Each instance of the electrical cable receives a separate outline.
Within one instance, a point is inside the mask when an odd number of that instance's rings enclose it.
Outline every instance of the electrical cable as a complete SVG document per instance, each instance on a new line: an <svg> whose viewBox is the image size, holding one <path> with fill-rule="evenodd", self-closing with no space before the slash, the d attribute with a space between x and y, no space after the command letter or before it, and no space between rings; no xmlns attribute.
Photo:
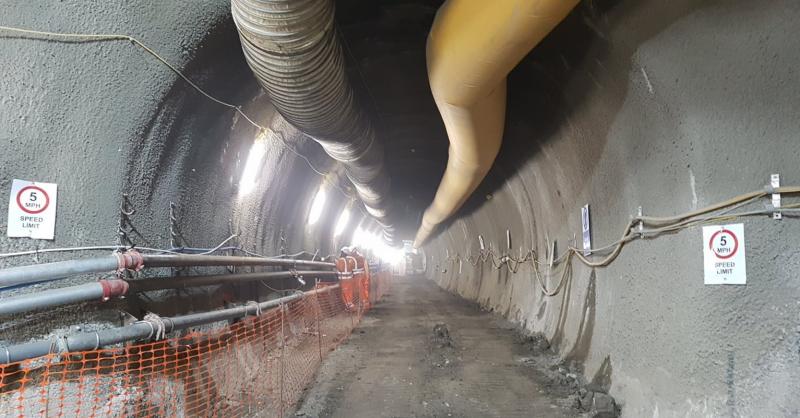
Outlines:
<svg viewBox="0 0 800 418"><path fill-rule="evenodd" d="M329 173L325 173L317 169L306 156L302 154L289 144L283 134L270 129L257 123L238 106L217 98L203 89L177 68L155 51L142 42L132 36L120 34L94 34L62 33L27 29L0 25L0 30L10 32L27 35L34 39L42 37L70 42L124 41L128 41L142 49L168 68L179 77L206 98L220 105L233 110L241 116L250 124L264 133L269 132L275 132L286 149L300 158L317 174L322 176L324 180L329 182L346 197L352 197L332 181L327 179Z"/></svg>
<svg viewBox="0 0 800 418"><path fill-rule="evenodd" d="M231 240L239 236L235 234L233 234L226 239L214 248L210 250L197 254L200 255L208 255L218 251L223 245L227 243Z"/></svg>
<svg viewBox="0 0 800 418"><path fill-rule="evenodd" d="M500 270L505 266L511 273L517 273L520 266L530 261L534 272L534 278L545 296L554 296L558 294L565 280L571 272L571 261L573 256L588 267L606 267L620 255L624 245L634 240L654 238L667 233L672 233L695 226L753 216L769 215L778 212L789 215L800 214L800 203L794 203L775 208L737 212L730 212L748 205L772 193L791 194L800 194L800 187L781 187L748 193L693 211L669 217L649 217L641 216L632 218L625 227L621 238L602 247L589 249L592 255L607 253L601 260L593 261L583 254L583 250L570 245L561 256L549 263L542 262L533 249L529 250L518 258L506 254L498 257L492 249L480 250L479 255L474 257L469 255L464 259L474 266L489 261L493 269ZM552 266L564 265L559 282L553 289L547 289L538 266ZM464 260L457 252L456 256L446 256L444 262L460 262ZM633 231L635 225L656 227ZM719 212L708 216L702 216L713 212ZM446 266L442 272L447 272Z"/></svg>
<svg viewBox="0 0 800 418"><path fill-rule="evenodd" d="M123 251L128 251L134 249L141 252L149 252L178 255L187 254L183 251L200 252L195 255L207 255L222 251L239 251L254 257L265 258L294 258L304 255L311 255L316 254L306 251L302 251L292 254L282 254L271 256L257 253L238 247L231 246L225 247L223 246L232 239L238 236L233 234L214 248L197 248L175 247L168 249L162 249L146 247L135 247L114 245L106 246L84 246L53 248L31 250L8 253L0 253L0 259L13 257L51 253L89 251L110 251L114 252Z"/></svg>

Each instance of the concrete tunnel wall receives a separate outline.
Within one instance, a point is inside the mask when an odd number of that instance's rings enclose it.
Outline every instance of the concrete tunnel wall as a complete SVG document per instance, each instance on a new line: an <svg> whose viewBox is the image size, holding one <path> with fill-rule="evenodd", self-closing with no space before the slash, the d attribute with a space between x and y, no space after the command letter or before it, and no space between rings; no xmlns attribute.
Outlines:
<svg viewBox="0 0 800 418"><path fill-rule="evenodd" d="M546 254L547 240L556 241L557 257L570 245L581 246L581 206L590 204L593 244L597 247L616 241L640 205L645 215L664 216L685 212L765 187L771 173L780 173L784 185L800 181L799 95L800 41L797 34L800 4L791 1L625 2L606 10L602 4L582 5L510 75L509 112L503 149L490 176L467 207L426 249L431 269L427 275L442 286L547 336L564 359L583 366L584 377L622 401L624 416L794 416L800 414L796 390L800 385L800 294L797 219L772 220L769 216L729 222L744 222L747 257L747 286L704 286L701 227L630 244L608 268L589 269L574 260L573 274L557 297L543 296L528 263L516 274L479 264L445 262L444 258L479 254L479 233L498 255L534 249L540 256ZM512 250L506 250L506 228L512 233ZM754 209L764 209L767 198ZM558 277L547 282L554 288Z"/></svg>
<svg viewBox="0 0 800 418"><path fill-rule="evenodd" d="M505 248L505 230L510 228L515 254L521 248L544 254L546 238L556 242L559 254L580 231L580 206L591 204L594 244L616 240L639 205L646 214L661 215L683 212L763 187L771 173L781 173L785 185L800 182L800 132L798 83L800 6L793 1L697 1L586 1L511 74L506 140L495 168L465 209L425 250L435 258L428 275L440 285L547 336L564 359L584 366L584 375L622 402L624 416L770 416L800 414L794 388L800 387L800 349L797 246L800 227L793 218L780 221L762 218L744 220L748 258L748 286L737 287L703 286L700 228L628 245L611 267L591 270L578 265L558 297L542 297L527 265L515 274L485 266L438 266L445 254L476 255L478 233L497 250ZM0 252L49 247L115 244L121 194L131 194L138 245L168 247L168 202L177 202L183 235L194 246L214 246L230 235L230 218L243 246L269 255L281 252L283 230L286 252L320 249L323 255L338 247L330 229L346 199L331 191L325 217L312 230L306 227L307 208L322 179L271 136L257 189L240 199L239 183L256 131L231 112L203 98L156 61L127 42L69 43L24 39L6 34L0 40L0 59L0 190L9 190L13 178L59 183L58 218L54 242L0 237ZM29 2L0 4L4 24L66 32L129 33L149 45L218 97L244 106L307 155L318 169L333 169L317 145L286 125L271 109L243 61L226 1L207 0L182 3L148 1L135 4L118 2ZM96 302L3 322L1 343L26 341L78 323L87 329L119 325L118 312ZM118 309L151 310L163 315L220 306L230 297L221 289L187 298L168 293L157 299L119 301ZM97 279L85 276L56 284L3 292L0 297ZM235 289L237 299L270 297L254 285ZM0 198L0 232L6 229L7 198ZM32 259L0 259L2 267ZM57 260L69 254L40 256L39 260Z"/></svg>
<svg viewBox="0 0 800 418"><path fill-rule="evenodd" d="M263 254L295 253L304 249L325 256L350 238L345 234L336 240L331 236L335 218L348 200L330 185L343 177L317 145L281 119L256 83L241 54L238 37L231 18L228 0L181 3L154 1L132 3L114 2L29 2L0 4L4 25L59 32L130 34L152 48L216 97L243 106L243 110L273 131L260 144L264 153L253 185L241 185L247 158L258 136L257 130L231 110L207 100L150 55L126 41L76 43L36 40L4 32L0 41L0 73L0 190L10 190L13 178L59 184L55 240L47 241L6 237L8 198L0 198L0 253L46 248L118 244L117 230L123 193L128 193L133 208L131 241L142 247L170 248L169 203L175 202L183 246L214 247L235 232L240 236L230 243ZM231 301L262 300L275 295L259 283L234 287L220 286L199 290L158 292L105 303L89 303L5 319L0 329L2 345L66 331L67 326L79 325L88 330L121 325L120 310L140 316L150 310L164 316L213 309ZM322 218L311 228L306 222L311 202L324 180L283 144L279 138L306 155L317 170L333 171L325 185L328 200ZM0 258L0 267L111 253L106 251ZM0 292L0 298L95 280L99 277L81 277ZM296 287L296 283L272 283L272 287ZM223 269L202 269L205 274L221 273ZM357 211L353 211L352 224L361 220ZM170 274L167 269L147 274Z"/></svg>

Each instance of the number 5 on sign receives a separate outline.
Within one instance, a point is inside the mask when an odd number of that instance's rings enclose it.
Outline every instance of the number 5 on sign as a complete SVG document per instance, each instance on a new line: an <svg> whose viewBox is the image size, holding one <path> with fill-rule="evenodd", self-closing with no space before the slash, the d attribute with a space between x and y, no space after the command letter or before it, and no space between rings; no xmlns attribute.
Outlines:
<svg viewBox="0 0 800 418"><path fill-rule="evenodd" d="M53 239L56 213L57 184L33 182L15 179L13 181L9 200L8 223L7 236L12 237L27 237L37 239Z"/></svg>

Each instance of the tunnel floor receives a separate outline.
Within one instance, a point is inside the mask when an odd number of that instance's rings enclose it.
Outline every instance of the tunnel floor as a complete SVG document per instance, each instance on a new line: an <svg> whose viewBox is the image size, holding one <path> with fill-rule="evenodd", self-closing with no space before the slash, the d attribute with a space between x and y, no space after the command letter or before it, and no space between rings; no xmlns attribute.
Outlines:
<svg viewBox="0 0 800 418"><path fill-rule="evenodd" d="M555 383L538 367L531 341L520 337L512 325L497 315L480 310L478 306L441 289L433 282L421 277L394 278L389 292L365 317L348 341L330 354L322 365L315 382L307 391L295 415L315 417L526 417L535 416L562 417L581 416L569 397L573 391L567 386Z"/></svg>

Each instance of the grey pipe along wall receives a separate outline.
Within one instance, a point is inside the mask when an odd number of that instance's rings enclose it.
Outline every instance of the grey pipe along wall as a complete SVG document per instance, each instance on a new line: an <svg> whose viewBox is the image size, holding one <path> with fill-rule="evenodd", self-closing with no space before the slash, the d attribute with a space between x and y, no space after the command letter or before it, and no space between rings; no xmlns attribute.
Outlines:
<svg viewBox="0 0 800 418"><path fill-rule="evenodd" d="M65 351L81 351L90 350L123 342L152 338L157 325L145 320L137 322L128 326L93 332L77 333L60 338L38 341L0 348L0 364L6 364L46 355L53 352L53 347L63 347ZM264 311L304 297L333 290L340 285L336 284L305 292L298 292L292 295L279 298L264 302L244 305L237 307L170 318L166 317L159 318L159 322L165 326L165 334L195 326L243 317L249 315L257 315Z"/></svg>

